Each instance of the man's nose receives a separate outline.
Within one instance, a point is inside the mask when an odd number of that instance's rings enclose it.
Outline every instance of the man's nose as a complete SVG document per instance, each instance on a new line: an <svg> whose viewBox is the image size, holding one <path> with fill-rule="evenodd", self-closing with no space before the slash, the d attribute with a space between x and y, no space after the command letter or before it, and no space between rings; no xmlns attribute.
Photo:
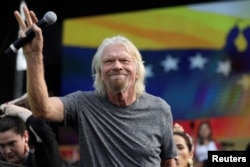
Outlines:
<svg viewBox="0 0 250 167"><path fill-rule="evenodd" d="M11 152L11 148L7 146L7 147L4 148L4 150L5 154L9 154Z"/></svg>
<svg viewBox="0 0 250 167"><path fill-rule="evenodd" d="M121 70L122 69L122 65L120 61L116 60L115 62L114 60L113 69L114 70Z"/></svg>

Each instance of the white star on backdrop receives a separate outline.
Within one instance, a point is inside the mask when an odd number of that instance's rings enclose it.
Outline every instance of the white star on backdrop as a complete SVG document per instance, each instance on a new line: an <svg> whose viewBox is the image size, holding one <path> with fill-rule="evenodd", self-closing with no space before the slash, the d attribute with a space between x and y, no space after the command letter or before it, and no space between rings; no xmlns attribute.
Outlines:
<svg viewBox="0 0 250 167"><path fill-rule="evenodd" d="M179 60L178 58L174 58L170 55L169 55L167 56L166 56L165 60L161 61L161 65L164 67L164 71L167 72L172 71L170 70L177 71L178 69L178 65L177 65L179 61Z"/></svg>
<svg viewBox="0 0 250 167"><path fill-rule="evenodd" d="M190 68L193 69L195 69L196 68L201 70L204 69L205 63L207 63L208 60L206 58L202 57L203 56L199 53L197 53L194 57L190 57L189 59L191 64L190 63Z"/></svg>
<svg viewBox="0 0 250 167"><path fill-rule="evenodd" d="M185 59L182 60L181 59L181 57L175 56L177 57L170 55L172 54L167 54L165 57L165 59L160 60L160 64L163 68L163 72L166 73L173 71L183 70L181 66L179 65L180 61L186 61L185 60ZM188 62L184 62L189 64L189 68L191 71L197 69L201 70L205 70L207 63L209 67L209 58L204 57L200 52L199 52L194 55L190 55L189 58L186 59ZM232 70L231 64L231 60L229 59L223 61L224 60L217 61L217 65L215 71L213 72L215 72L222 75L228 78ZM153 71L155 65L153 64L147 64L149 65L145 65L145 77L147 78L151 78L155 77L155 75Z"/></svg>
<svg viewBox="0 0 250 167"><path fill-rule="evenodd" d="M145 67L146 75L145 73L145 78L147 78L152 77L150 78L154 77L154 75L153 70L152 72L153 66L151 65L146 65Z"/></svg>
<svg viewBox="0 0 250 167"><path fill-rule="evenodd" d="M218 66L216 70L217 73L220 73L225 76L228 76L231 71L231 62L228 60L224 61L222 61L218 62Z"/></svg>

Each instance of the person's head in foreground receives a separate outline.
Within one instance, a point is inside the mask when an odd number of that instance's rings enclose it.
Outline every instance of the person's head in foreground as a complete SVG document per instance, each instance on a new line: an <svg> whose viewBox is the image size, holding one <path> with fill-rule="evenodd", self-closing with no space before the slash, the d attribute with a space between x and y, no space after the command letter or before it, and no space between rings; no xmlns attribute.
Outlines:
<svg viewBox="0 0 250 167"><path fill-rule="evenodd" d="M176 130L175 128L174 133L174 141L176 145L177 151L177 157L175 158L176 162L176 166L179 167L192 167L193 165L193 161L194 147L192 139L190 135L183 131L185 130L181 129L183 130Z"/></svg>

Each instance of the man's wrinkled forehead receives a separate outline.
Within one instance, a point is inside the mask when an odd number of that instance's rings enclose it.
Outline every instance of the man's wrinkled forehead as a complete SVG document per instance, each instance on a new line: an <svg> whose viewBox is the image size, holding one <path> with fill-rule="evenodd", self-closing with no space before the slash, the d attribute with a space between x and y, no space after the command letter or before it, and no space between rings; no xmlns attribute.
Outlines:
<svg viewBox="0 0 250 167"><path fill-rule="evenodd" d="M111 44L106 46L103 50L102 54L102 58L103 58L107 56L111 57L114 56L124 56L131 57L133 60L133 56L132 54L124 44L120 43L114 43L116 44Z"/></svg>

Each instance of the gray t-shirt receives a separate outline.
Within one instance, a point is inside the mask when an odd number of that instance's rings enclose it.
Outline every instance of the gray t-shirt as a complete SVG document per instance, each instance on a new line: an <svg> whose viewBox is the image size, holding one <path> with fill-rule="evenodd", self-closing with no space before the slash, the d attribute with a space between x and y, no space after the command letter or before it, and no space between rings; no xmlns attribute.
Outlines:
<svg viewBox="0 0 250 167"><path fill-rule="evenodd" d="M65 124L71 126L77 133L79 138L80 156L80 166L83 167L160 167L161 159L173 159L177 154L175 144L174 144L172 135L173 133L172 128L173 120L170 106L162 99L144 92L132 105L125 107L118 106L113 104L106 98L101 97L94 92L89 92L77 91L60 98L63 102L65 110Z"/></svg>

